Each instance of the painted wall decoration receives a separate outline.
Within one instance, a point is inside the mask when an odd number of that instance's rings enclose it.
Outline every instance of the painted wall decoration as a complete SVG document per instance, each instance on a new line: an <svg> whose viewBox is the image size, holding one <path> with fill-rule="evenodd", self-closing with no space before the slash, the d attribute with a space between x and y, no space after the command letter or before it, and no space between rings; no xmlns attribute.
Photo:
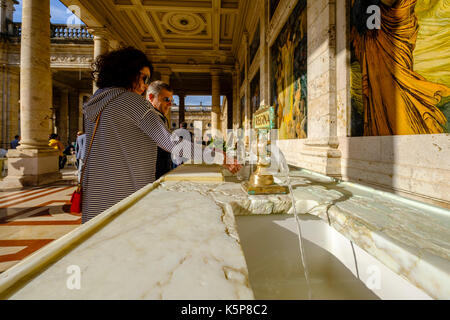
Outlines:
<svg viewBox="0 0 450 320"><path fill-rule="evenodd" d="M281 0L270 0L269 7L269 9L270 13L269 11L270 16L269 19L271 19L273 15L276 10L276 8L277 8L280 1Z"/></svg>
<svg viewBox="0 0 450 320"><path fill-rule="evenodd" d="M350 0L351 7L351 136L363 136L428 134L449 132L450 106L450 0ZM376 4L381 8L380 28L369 30L367 26L367 19L373 14L367 14L367 6Z"/></svg>
<svg viewBox="0 0 450 320"><path fill-rule="evenodd" d="M260 74L259 69L258 71L255 75L250 83L250 94L251 100L250 98L251 108L250 107L251 114L251 118L253 121L253 115L258 108L259 108L260 102Z"/></svg>
<svg viewBox="0 0 450 320"><path fill-rule="evenodd" d="M299 0L297 4L271 48L271 103L275 108L277 116L277 126L279 130L279 139L307 138L307 31L306 0Z"/></svg>
<svg viewBox="0 0 450 320"><path fill-rule="evenodd" d="M251 42L249 46L249 50L250 64L251 65L259 48L260 44L260 25L258 20L257 26L255 31Z"/></svg>

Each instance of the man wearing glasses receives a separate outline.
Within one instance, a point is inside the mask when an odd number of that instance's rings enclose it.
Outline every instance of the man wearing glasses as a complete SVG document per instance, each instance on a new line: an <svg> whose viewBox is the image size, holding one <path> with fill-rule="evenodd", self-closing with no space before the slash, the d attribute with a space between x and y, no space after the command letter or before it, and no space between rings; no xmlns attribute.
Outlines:
<svg viewBox="0 0 450 320"><path fill-rule="evenodd" d="M148 100L149 100L168 129L170 128L167 117L170 111L173 101L173 90L168 84L159 80L153 82L149 84L147 92ZM168 172L172 169L172 162L170 153L158 147L156 168L155 177L157 179Z"/></svg>

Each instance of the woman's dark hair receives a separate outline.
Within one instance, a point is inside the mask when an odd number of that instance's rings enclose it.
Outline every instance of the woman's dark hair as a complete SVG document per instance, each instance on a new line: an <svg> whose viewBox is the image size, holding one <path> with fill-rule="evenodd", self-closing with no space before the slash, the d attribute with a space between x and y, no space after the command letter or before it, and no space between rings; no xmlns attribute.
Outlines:
<svg viewBox="0 0 450 320"><path fill-rule="evenodd" d="M53 132L50 136L50 139L57 139L58 137L58 135L54 133Z"/></svg>
<svg viewBox="0 0 450 320"><path fill-rule="evenodd" d="M117 87L122 87L128 89L132 89L134 84L140 75L140 70L145 67L150 68L150 75L153 75L153 67L151 63L143 52L133 47L127 47L120 49L98 56L93 65L93 69L92 76L98 88Z"/></svg>

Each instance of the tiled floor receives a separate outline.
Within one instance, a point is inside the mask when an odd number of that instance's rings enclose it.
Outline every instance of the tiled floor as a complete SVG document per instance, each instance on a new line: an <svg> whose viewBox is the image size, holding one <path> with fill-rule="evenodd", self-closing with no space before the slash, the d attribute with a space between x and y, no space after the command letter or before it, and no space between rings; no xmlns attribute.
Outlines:
<svg viewBox="0 0 450 320"><path fill-rule="evenodd" d="M75 182L76 180L73 169L65 169L63 172L63 180L56 183L50 186L38 187L19 191L5 192L0 192L0 273L4 271L50 242L60 237L74 229L81 224L81 214L76 214L70 213L70 197L75 188Z"/></svg>

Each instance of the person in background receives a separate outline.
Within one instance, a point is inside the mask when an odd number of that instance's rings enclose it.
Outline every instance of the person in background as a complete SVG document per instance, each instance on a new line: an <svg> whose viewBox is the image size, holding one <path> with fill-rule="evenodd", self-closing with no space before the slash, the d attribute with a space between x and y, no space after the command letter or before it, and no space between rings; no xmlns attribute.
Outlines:
<svg viewBox="0 0 450 320"><path fill-rule="evenodd" d="M13 139L10 143L10 148L12 149L16 149L18 145L19 146L20 145L19 140L20 142L20 136L18 135L16 135L14 141Z"/></svg>
<svg viewBox="0 0 450 320"><path fill-rule="evenodd" d="M60 140L59 142L58 135L54 133L50 135L49 144L49 146L59 151L59 169L63 169L67 160L67 159L63 152L64 152L64 147Z"/></svg>
<svg viewBox="0 0 450 320"><path fill-rule="evenodd" d="M76 163L78 171L78 181L80 182L81 177L81 173L83 165L85 155L86 135L82 131L78 131L77 134L77 138L75 148L77 162Z"/></svg>
<svg viewBox="0 0 450 320"><path fill-rule="evenodd" d="M183 129L185 130L189 133L191 142L193 141L193 136L192 132L190 132L187 128L187 123L183 121L184 122L181 122L179 127L181 128L179 129ZM184 162L188 160L187 158L183 158L183 160L179 165L183 164ZM184 139L182 138L184 137L180 137L180 140ZM174 168L178 167L176 166L178 165L174 165Z"/></svg>
<svg viewBox="0 0 450 320"><path fill-rule="evenodd" d="M65 149L64 149L63 153L65 156L69 156L71 155L75 152L75 148L70 142L70 145L69 143Z"/></svg>
<svg viewBox="0 0 450 320"><path fill-rule="evenodd" d="M159 80L157 81L153 81L149 86L147 91L148 99L161 119L168 130L169 130L169 125L167 117L173 102L173 90L168 84ZM171 158L171 154L158 146L157 151L157 157L155 178L156 180L171 170L172 170L173 164Z"/></svg>

